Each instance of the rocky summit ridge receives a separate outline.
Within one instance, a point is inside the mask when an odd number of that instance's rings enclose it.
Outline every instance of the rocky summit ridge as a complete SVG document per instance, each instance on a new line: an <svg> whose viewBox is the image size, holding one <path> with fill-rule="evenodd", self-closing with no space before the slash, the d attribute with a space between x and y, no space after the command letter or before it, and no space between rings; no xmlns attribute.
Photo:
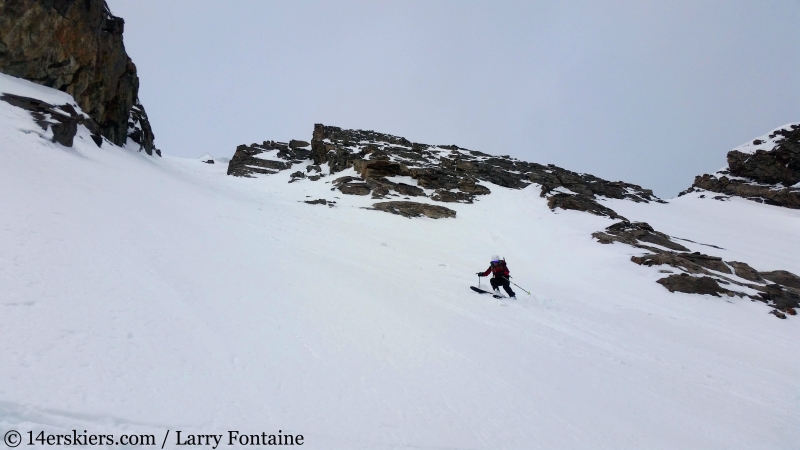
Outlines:
<svg viewBox="0 0 800 450"><path fill-rule="evenodd" d="M0 72L69 93L94 124L90 127L115 145L123 145L130 139L148 154L160 154L154 143L154 135L146 113L138 98L139 81L135 65L126 53L123 42L124 20L111 14L105 0L0 0ZM49 107L40 105L29 111L40 114ZM51 108L47 115L58 116L58 112ZM71 120L79 120L74 114Z"/></svg>
<svg viewBox="0 0 800 450"><path fill-rule="evenodd" d="M728 167L714 174L705 174L697 177L691 187L679 195L684 195L691 192L704 191L724 194L713 198L724 200L725 196L737 196L763 203L795 209L800 209L800 124L795 123L780 127L761 137L730 151L727 155Z"/></svg>
<svg viewBox="0 0 800 450"><path fill-rule="evenodd" d="M490 184L519 190L535 183L541 186L540 196L547 198L551 209L558 208L580 210L603 216L622 217L598 202L602 198L626 199L637 202L661 201L652 191L633 184L609 181L587 174L580 174L556 166L525 162L509 156L495 156L453 145L435 145L412 142L405 138L369 130L350 130L316 123L310 142L295 139L287 143L271 141L238 146L228 168L228 175L247 177L271 174L290 169L299 164L307 164L303 169L292 174L293 179L307 178L313 181L353 168L358 176L344 176L335 178L331 183L345 195L370 195L374 199L425 197L440 203L472 203L480 197L491 193ZM400 213L398 208L382 208L387 211ZM407 207L415 202L404 202Z"/></svg>

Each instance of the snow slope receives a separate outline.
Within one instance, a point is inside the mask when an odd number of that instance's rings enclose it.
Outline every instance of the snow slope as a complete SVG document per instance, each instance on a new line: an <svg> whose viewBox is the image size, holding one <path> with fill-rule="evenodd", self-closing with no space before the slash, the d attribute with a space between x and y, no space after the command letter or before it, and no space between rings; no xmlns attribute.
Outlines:
<svg viewBox="0 0 800 450"><path fill-rule="evenodd" d="M800 441L800 360L797 356L798 320L776 320L763 305L746 300L670 293L655 282L661 273L628 261L638 250L624 245L599 245L590 236L613 221L575 211L550 212L535 185L518 191L498 187L474 205L447 204L458 212L457 219L410 219L365 209L370 199L341 195L322 182L289 182L289 171L256 180L225 176L226 164L206 164L197 159L157 158L105 144L99 150L82 129L70 149L41 138L27 112L0 101L0 381L0 429L25 432L153 433L159 443L171 429L166 448L176 447L173 433L282 432L304 435L307 449L676 449L791 449ZM799 273L798 212L745 201L720 202L686 196L667 205L614 202L612 208L633 220L646 220L662 232L725 248L725 258L745 260L760 270L784 269ZM507 257L514 281L534 293L514 301L478 295L468 289L494 252ZM0 92L18 92L26 83L2 75ZM301 203L318 197L337 201L334 207ZM689 243L690 249L710 253L708 247Z"/></svg>

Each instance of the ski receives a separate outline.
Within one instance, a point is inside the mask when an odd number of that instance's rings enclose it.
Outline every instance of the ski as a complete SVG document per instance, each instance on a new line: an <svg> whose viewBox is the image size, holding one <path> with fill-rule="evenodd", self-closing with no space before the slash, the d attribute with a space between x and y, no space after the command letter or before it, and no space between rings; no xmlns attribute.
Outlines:
<svg viewBox="0 0 800 450"><path fill-rule="evenodd" d="M470 288L474 291L478 293L485 294L490 294L495 298L501 299L506 297L479 288L474 286L470 286Z"/></svg>

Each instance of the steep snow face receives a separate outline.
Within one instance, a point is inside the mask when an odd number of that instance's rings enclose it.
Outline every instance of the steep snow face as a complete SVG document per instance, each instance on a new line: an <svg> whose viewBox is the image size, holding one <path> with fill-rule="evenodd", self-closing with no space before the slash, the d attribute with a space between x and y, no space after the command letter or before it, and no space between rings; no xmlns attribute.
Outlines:
<svg viewBox="0 0 800 450"><path fill-rule="evenodd" d="M322 180L290 182L289 170L257 180L226 176L226 165L168 157L154 159L132 149L95 145L82 129L69 149L41 138L28 113L0 101L0 330L0 429L67 434L75 428L97 434L153 434L159 443L170 429L166 448L176 447L175 433L282 433L304 434L306 449L464 448L479 449L562 448L793 448L800 438L800 361L795 354L800 331L797 320L775 320L761 305L745 300L669 293L655 282L659 270L630 263L639 250L623 245L598 245L590 236L614 221L576 211L550 212L536 185L517 191L496 186L476 204L452 204L456 219L411 219L364 209L372 200L338 193ZM631 220L646 220L661 230L695 242L684 242L692 251L705 251L704 243L726 248L727 256L800 273L797 249L800 212L746 201L719 202L689 195L669 204L638 204L621 200L608 203ZM533 293L530 297L516 287L518 300L497 300L468 290L496 252L507 259L514 281ZM0 78L0 93L17 88L7 77ZM303 203L318 198L336 201L333 207Z"/></svg>

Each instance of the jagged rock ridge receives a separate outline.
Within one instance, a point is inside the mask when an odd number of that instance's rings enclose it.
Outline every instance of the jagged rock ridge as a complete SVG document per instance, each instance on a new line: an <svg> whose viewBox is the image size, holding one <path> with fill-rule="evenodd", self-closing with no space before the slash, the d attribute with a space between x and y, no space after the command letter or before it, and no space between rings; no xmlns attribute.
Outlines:
<svg viewBox="0 0 800 450"><path fill-rule="evenodd" d="M705 174L696 178L692 186L679 195L702 190L737 196L764 203L796 209L800 209L800 144L800 124L790 124L776 129L764 136L730 151L727 155L728 168L713 174Z"/></svg>
<svg viewBox="0 0 800 450"><path fill-rule="evenodd" d="M146 114L138 99L139 81L135 65L127 55L123 42L124 19L111 15L105 0L0 0L0 72L63 91L73 96L80 108L96 122L102 135L116 145L122 145L130 138L149 154L159 153L154 144L154 136Z"/></svg>
<svg viewBox="0 0 800 450"><path fill-rule="evenodd" d="M316 123L310 142L296 141L285 143L266 141L261 144L239 145L229 165L228 175L248 177L258 174L269 174L288 169L309 159L313 160L305 169L313 181L353 168L360 177L339 177L332 184L343 193L351 195L370 195L376 199L395 197L428 197L434 201L446 203L473 203L477 197L491 193L490 184L515 189L521 189L533 183L541 185L541 196L546 197L551 208L575 209L615 218L620 217L612 210L598 203L600 197L626 199L638 202L660 201L651 191L629 183L608 181L588 174L578 174L553 165L544 165L522 161L508 156L495 156L453 145L433 145L412 142L405 138L367 130L350 130ZM393 180L394 177L409 177L416 185ZM300 179L301 172L293 174L292 179ZM393 211L397 208L383 208Z"/></svg>

